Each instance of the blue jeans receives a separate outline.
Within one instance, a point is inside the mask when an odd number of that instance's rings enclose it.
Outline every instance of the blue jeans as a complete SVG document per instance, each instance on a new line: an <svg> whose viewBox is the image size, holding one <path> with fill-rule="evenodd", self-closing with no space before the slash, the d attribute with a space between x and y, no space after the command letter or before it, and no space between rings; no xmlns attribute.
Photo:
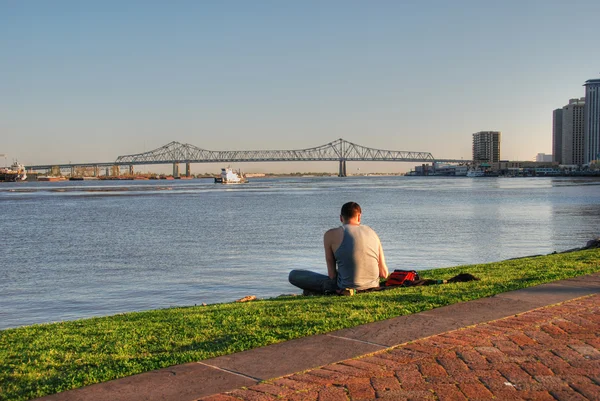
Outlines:
<svg viewBox="0 0 600 401"><path fill-rule="evenodd" d="M292 270L289 274L289 281L291 284L304 290L324 294L334 293L337 289L337 279L331 279L326 275L306 270Z"/></svg>

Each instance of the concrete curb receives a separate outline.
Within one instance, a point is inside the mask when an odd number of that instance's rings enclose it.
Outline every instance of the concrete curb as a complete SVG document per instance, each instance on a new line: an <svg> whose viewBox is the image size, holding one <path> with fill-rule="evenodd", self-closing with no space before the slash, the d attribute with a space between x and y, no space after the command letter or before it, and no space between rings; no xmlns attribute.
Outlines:
<svg viewBox="0 0 600 401"><path fill-rule="evenodd" d="M192 400L218 393L226 392L245 386L251 386L263 381L369 354L422 338L523 313L535 309L589 295L600 293L600 272L590 275L549 283L496 295L491 297L455 304L412 315L399 317L320 335L307 337L194 363L180 365L115 380L40 398L38 400L52 401L107 400L115 401L126 400Z"/></svg>

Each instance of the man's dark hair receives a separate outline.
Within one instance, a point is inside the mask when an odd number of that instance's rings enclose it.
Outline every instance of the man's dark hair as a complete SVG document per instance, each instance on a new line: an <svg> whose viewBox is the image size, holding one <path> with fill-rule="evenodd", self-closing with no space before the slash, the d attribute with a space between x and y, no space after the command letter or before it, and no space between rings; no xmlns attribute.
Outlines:
<svg viewBox="0 0 600 401"><path fill-rule="evenodd" d="M341 210L341 214L342 218L346 219L350 219L361 213L362 213L361 208L357 203L353 202L347 202L342 206Z"/></svg>

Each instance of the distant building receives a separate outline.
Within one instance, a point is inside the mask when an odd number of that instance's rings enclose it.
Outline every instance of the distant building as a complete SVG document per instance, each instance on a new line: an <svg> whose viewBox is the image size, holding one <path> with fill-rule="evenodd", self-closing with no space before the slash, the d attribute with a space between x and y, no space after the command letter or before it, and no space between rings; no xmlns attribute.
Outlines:
<svg viewBox="0 0 600 401"><path fill-rule="evenodd" d="M587 164L595 160L600 160L600 79L590 79L584 84L586 92L585 99L585 112L584 135L584 158L583 163Z"/></svg>
<svg viewBox="0 0 600 401"><path fill-rule="evenodd" d="M501 133L496 131L482 131L473 134L473 144L472 148L473 154L473 161L475 164L486 163L497 163L500 159L500 153Z"/></svg>
<svg viewBox="0 0 600 401"><path fill-rule="evenodd" d="M560 163L562 163L562 137L563 112L562 107L553 111L553 133L552 140L553 161Z"/></svg>
<svg viewBox="0 0 600 401"><path fill-rule="evenodd" d="M584 124L585 102L585 97L578 99L571 99L568 104L562 108L562 159L561 164L566 165L582 165L585 163L584 158Z"/></svg>
<svg viewBox="0 0 600 401"><path fill-rule="evenodd" d="M553 156L552 154L538 153L536 156L536 162L553 162Z"/></svg>
<svg viewBox="0 0 600 401"><path fill-rule="evenodd" d="M543 162L521 161L512 161L505 160L492 164L492 170L497 172L502 175L522 175L529 176L533 175L538 176L557 176L562 174L561 170L557 162Z"/></svg>

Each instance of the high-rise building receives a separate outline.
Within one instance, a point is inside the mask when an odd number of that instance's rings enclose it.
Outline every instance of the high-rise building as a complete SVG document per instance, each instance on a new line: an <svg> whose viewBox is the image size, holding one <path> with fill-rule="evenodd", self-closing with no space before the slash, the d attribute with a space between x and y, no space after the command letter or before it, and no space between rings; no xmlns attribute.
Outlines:
<svg viewBox="0 0 600 401"><path fill-rule="evenodd" d="M584 85L586 90L585 103L584 145L584 163L587 164L595 160L600 160L600 79L592 79L586 81Z"/></svg>
<svg viewBox="0 0 600 401"><path fill-rule="evenodd" d="M553 156L553 161L557 162L562 164L562 137L563 112L562 107L553 111L553 142L552 146Z"/></svg>
<svg viewBox="0 0 600 401"><path fill-rule="evenodd" d="M585 98L579 99L570 99L569 104L562 108L563 113L562 118L562 164L567 165L584 165L584 126L585 104Z"/></svg>
<svg viewBox="0 0 600 401"><path fill-rule="evenodd" d="M472 148L473 152L473 163L496 163L500 161L500 153L501 133L496 131L482 131L473 134L473 144Z"/></svg>

